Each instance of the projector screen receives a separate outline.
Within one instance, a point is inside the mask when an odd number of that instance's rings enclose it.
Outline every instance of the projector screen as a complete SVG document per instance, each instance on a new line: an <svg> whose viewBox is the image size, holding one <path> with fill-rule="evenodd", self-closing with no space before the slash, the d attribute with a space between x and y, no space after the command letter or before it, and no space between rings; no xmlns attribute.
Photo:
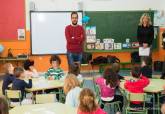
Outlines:
<svg viewBox="0 0 165 114"><path fill-rule="evenodd" d="M31 29L31 50L32 55L52 54L65 54L67 50L66 49L66 44L65 31L65 27L70 24L71 24L71 12L64 12L46 11L35 11L30 13ZM82 25L82 12L78 12L79 18L78 24Z"/></svg>

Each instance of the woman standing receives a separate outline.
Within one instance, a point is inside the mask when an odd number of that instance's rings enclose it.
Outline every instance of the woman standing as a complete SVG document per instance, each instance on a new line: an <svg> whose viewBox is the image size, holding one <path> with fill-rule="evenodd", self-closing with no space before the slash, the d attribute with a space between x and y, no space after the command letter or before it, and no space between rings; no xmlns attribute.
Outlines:
<svg viewBox="0 0 165 114"><path fill-rule="evenodd" d="M146 48L150 47L150 49L154 38L154 29L152 25L151 19L149 15L150 14L145 13L141 16L139 25L137 31L137 37L140 47ZM151 52L150 53L151 55Z"/></svg>

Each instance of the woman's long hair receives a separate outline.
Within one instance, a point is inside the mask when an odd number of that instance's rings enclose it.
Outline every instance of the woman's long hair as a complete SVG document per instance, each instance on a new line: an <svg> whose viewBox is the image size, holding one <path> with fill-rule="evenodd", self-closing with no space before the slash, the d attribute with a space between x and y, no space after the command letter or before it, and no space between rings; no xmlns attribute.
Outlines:
<svg viewBox="0 0 165 114"><path fill-rule="evenodd" d="M147 17L148 19L147 27L148 26L152 25L151 19L148 13L144 13L144 15L143 13L140 19L139 25L142 26L143 25L143 21L144 17Z"/></svg>

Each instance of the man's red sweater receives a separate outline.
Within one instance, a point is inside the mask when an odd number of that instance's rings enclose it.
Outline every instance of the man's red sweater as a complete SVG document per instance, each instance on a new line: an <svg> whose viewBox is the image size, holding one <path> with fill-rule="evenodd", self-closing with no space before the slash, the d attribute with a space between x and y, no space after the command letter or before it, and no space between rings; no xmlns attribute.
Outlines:
<svg viewBox="0 0 165 114"><path fill-rule="evenodd" d="M144 90L143 90L149 83L149 79L144 76L141 76L139 80L135 81L129 80L126 81L124 85L125 89L132 93L144 93ZM131 103L138 104L141 102L135 101L134 101Z"/></svg>
<svg viewBox="0 0 165 114"><path fill-rule="evenodd" d="M85 38L84 34L85 35L83 27L79 25L75 26L69 25L65 28L65 34L67 42L67 51L74 53L81 53L83 50L83 43Z"/></svg>

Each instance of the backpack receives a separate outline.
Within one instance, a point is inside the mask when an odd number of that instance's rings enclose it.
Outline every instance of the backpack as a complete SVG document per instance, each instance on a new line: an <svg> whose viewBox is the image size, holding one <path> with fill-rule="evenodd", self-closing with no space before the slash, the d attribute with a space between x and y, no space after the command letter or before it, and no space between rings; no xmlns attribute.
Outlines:
<svg viewBox="0 0 165 114"><path fill-rule="evenodd" d="M91 63L92 65L105 64L107 63L107 58L102 56L99 56L94 59L93 60Z"/></svg>
<svg viewBox="0 0 165 114"><path fill-rule="evenodd" d="M108 55L107 58L107 63L120 63L120 60L115 56Z"/></svg>

